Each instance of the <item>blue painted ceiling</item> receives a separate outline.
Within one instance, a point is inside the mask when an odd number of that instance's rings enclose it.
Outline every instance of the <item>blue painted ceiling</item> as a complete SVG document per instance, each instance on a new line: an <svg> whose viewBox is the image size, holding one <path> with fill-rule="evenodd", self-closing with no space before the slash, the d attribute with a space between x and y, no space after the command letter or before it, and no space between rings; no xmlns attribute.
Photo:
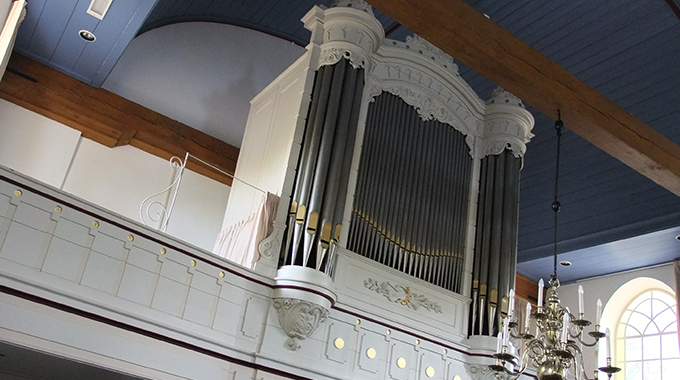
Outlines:
<svg viewBox="0 0 680 380"><path fill-rule="evenodd" d="M676 143L680 143L680 90L680 12L676 0L505 0L467 0L472 6L644 122ZM191 21L221 22L255 29L305 46L310 34L299 20L314 5L329 5L334 1L294 0L115 0L102 22L84 12L91 0L32 0L28 5L28 14L19 31L15 50L96 87L100 86L134 35L168 24ZM572 279L640 267L642 263L621 256L599 254L612 251L611 245L599 245L680 226L680 199L674 195L567 130L563 138L560 195L562 210L559 214L559 253L580 254L578 264L569 269ZM518 259L520 272L534 279L551 271L551 266L542 269L541 258L552 255L553 234L551 205L553 196L555 140L552 120L528 106L536 118L535 137L528 147L521 182ZM680 243L668 234L657 233L645 236L650 249L637 253L647 257L644 265L666 262L680 256ZM459 64L461 75L482 98L489 98L495 85L469 68ZM375 13L389 38L403 40L412 33L376 9ZM80 29L90 30L98 37L96 42L89 44L78 37ZM607 260L617 260L617 266L607 265Z"/></svg>

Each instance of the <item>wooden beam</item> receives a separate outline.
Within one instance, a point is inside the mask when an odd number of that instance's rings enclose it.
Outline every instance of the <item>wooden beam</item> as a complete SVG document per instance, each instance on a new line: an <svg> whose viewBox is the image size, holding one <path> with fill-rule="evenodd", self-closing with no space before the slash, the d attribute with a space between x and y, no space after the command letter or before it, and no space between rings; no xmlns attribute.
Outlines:
<svg viewBox="0 0 680 380"><path fill-rule="evenodd" d="M538 285L536 282L518 274L516 274L515 291L517 297L525 300L531 303L535 306L537 304L538 290Z"/></svg>
<svg viewBox="0 0 680 380"><path fill-rule="evenodd" d="M208 162L233 175L239 153L239 149L197 130L103 89L97 89L30 59L15 53L9 60L8 69L0 83L0 97L42 115L80 131L83 137L90 139L112 148L128 144L165 159L175 156L183 158L186 153ZM220 172L190 159L186 168L231 186L232 179Z"/></svg>
<svg viewBox="0 0 680 380"><path fill-rule="evenodd" d="M657 132L591 88L571 74L461 0L367 0L384 13L495 83L519 97L553 119L557 119L557 110L561 111L565 126L593 144L677 195L680 195L680 147Z"/></svg>

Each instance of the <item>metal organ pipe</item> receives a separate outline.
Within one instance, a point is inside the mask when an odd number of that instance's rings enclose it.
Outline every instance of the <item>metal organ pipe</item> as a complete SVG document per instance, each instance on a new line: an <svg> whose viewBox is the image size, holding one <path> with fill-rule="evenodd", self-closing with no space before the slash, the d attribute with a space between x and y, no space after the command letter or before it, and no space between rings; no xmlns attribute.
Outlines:
<svg viewBox="0 0 680 380"><path fill-rule="evenodd" d="M423 121L417 111L398 97L384 92L369 105L352 215L352 224L347 248L369 258L452 291L459 291L462 274L462 259L465 248L470 175L472 163L463 135L448 125L437 121Z"/></svg>
<svg viewBox="0 0 680 380"><path fill-rule="evenodd" d="M308 266L331 273L331 259L327 256L332 252L341 232L341 224L346 195L346 188L351 166L351 158L346 159L347 152L353 152L361 97L363 90L363 69L355 69L342 58L337 64L330 66L322 66L317 72L308 115L289 214L287 239L284 264Z"/></svg>

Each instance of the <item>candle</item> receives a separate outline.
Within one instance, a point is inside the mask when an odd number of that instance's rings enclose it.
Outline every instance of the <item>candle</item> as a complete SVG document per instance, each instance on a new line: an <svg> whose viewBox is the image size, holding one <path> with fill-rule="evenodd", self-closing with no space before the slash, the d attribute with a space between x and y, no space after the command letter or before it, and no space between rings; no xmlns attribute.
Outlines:
<svg viewBox="0 0 680 380"><path fill-rule="evenodd" d="M496 352L498 353L502 353L502 347L503 337L502 332L499 332L497 335L497 348Z"/></svg>
<svg viewBox="0 0 680 380"><path fill-rule="evenodd" d="M532 308L530 303L527 303L526 307L526 311L525 318L524 328L528 335L529 331L530 320L531 310Z"/></svg>
<svg viewBox="0 0 680 380"><path fill-rule="evenodd" d="M562 334L561 339L562 337L562 342L566 344L567 343L568 335L569 315L569 313L564 313L563 318Z"/></svg>
<svg viewBox="0 0 680 380"><path fill-rule="evenodd" d="M543 304L543 296L544 282L542 278L539 280L538 287L538 301L537 299L538 304L538 308L541 308Z"/></svg>
<svg viewBox="0 0 680 380"><path fill-rule="evenodd" d="M597 310L595 324L599 326L600 324L601 315L602 309L602 304L601 299L598 299L597 302Z"/></svg>
<svg viewBox="0 0 680 380"><path fill-rule="evenodd" d="M605 336L606 342L606 354L607 358L611 358L611 348L610 335L610 331L608 327L605 331L606 338Z"/></svg>
<svg viewBox="0 0 680 380"><path fill-rule="evenodd" d="M509 302L508 313L508 317L509 319L513 319L514 315L515 299L515 293L514 289L510 289L509 296L508 295Z"/></svg>
<svg viewBox="0 0 680 380"><path fill-rule="evenodd" d="M579 311L579 317L580 319L584 312L584 290L582 286L583 285L579 285L578 290Z"/></svg>
<svg viewBox="0 0 680 380"><path fill-rule="evenodd" d="M510 334L509 333L509 318L505 318L503 321L503 344L504 346L508 346Z"/></svg>

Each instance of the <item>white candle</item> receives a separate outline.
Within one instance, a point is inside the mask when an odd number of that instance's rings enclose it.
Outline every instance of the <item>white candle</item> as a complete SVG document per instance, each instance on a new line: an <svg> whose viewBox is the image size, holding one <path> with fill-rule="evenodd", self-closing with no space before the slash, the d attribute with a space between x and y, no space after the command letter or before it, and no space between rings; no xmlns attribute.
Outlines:
<svg viewBox="0 0 680 380"><path fill-rule="evenodd" d="M563 322L562 330L562 334L561 338L563 343L567 343L568 335L569 315L569 313L564 313L563 318L562 324Z"/></svg>
<svg viewBox="0 0 680 380"><path fill-rule="evenodd" d="M498 353L502 353L502 347L503 337L502 332L499 332L497 335L497 348L496 352Z"/></svg>
<svg viewBox="0 0 680 380"><path fill-rule="evenodd" d="M514 289L510 289L509 295L508 298L509 302L508 313L508 317L509 319L513 319L514 315L515 299L515 293Z"/></svg>
<svg viewBox="0 0 680 380"><path fill-rule="evenodd" d="M542 278L539 280L538 287L538 301L537 299L538 304L538 308L541 308L543 304L543 296L544 282Z"/></svg>
<svg viewBox="0 0 680 380"><path fill-rule="evenodd" d="M606 352L607 358L611 358L611 350L610 331L608 327L605 331L606 338L605 336L606 342Z"/></svg>
<svg viewBox="0 0 680 380"><path fill-rule="evenodd" d="M505 318L503 322L503 344L504 346L508 346L510 334L509 333L509 318Z"/></svg>
<svg viewBox="0 0 680 380"><path fill-rule="evenodd" d="M601 299L598 299L597 302L597 310L595 324L599 326L600 324L601 315L602 309L602 304Z"/></svg>
<svg viewBox="0 0 680 380"><path fill-rule="evenodd" d="M532 307L531 308L531 303L527 303L526 308L526 313L525 318L524 329L528 334L529 330L530 320L531 311Z"/></svg>
<svg viewBox="0 0 680 380"><path fill-rule="evenodd" d="M584 312L584 290L582 286L583 285L579 285L578 290L579 311L579 319Z"/></svg>

